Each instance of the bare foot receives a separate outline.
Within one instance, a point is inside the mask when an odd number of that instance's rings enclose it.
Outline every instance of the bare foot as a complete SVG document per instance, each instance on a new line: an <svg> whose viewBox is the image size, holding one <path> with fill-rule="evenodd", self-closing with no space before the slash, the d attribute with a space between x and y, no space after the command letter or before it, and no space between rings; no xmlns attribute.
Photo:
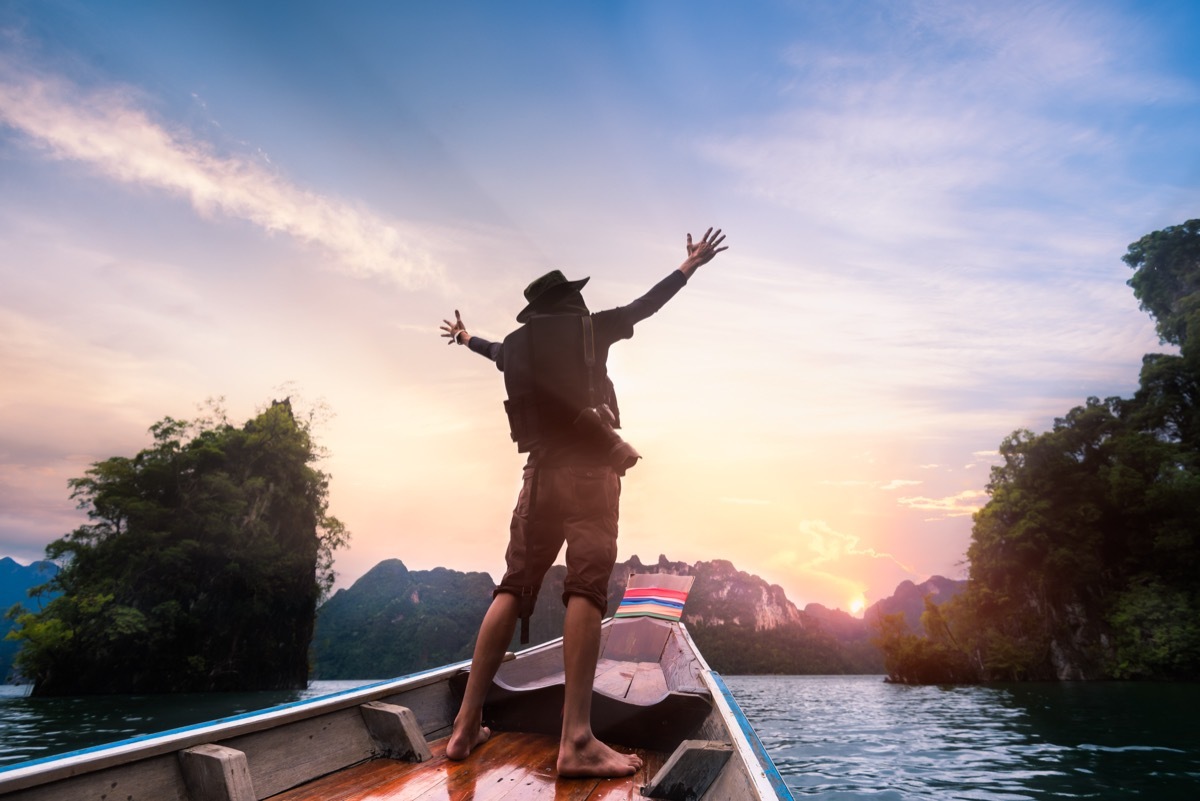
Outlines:
<svg viewBox="0 0 1200 801"><path fill-rule="evenodd" d="M482 725L477 721L460 723L456 719L453 731L446 745L446 754L449 759L458 761L466 758L476 747L489 739L492 733L490 728Z"/></svg>
<svg viewBox="0 0 1200 801"><path fill-rule="evenodd" d="M594 777L599 778L629 776L637 772L642 766L642 759L636 754L623 754L614 750L593 736L581 742L561 742L557 763L558 775L565 777Z"/></svg>

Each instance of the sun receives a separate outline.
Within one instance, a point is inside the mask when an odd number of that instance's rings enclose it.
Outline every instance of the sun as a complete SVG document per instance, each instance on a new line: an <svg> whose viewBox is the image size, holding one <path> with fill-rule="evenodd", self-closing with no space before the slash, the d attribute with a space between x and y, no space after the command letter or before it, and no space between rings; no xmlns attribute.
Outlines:
<svg viewBox="0 0 1200 801"><path fill-rule="evenodd" d="M860 595L850 601L849 608L850 613L855 616L861 615L866 606L866 600L864 596Z"/></svg>

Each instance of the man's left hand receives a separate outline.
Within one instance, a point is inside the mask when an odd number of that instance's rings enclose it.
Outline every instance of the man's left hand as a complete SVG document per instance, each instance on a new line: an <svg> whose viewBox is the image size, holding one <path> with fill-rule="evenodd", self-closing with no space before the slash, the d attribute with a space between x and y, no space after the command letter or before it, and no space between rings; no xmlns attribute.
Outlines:
<svg viewBox="0 0 1200 801"><path fill-rule="evenodd" d="M440 335L448 338L447 345L454 343L464 345L469 341L470 337L461 318L459 311L455 309L455 320L452 324L449 320L444 320L444 325L439 328L446 332Z"/></svg>

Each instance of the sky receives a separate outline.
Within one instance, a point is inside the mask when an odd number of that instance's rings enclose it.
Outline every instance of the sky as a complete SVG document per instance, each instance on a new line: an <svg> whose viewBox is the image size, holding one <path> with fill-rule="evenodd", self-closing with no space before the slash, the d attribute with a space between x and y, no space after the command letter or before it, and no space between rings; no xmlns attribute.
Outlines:
<svg viewBox="0 0 1200 801"><path fill-rule="evenodd" d="M523 459L507 435L502 377L487 360L441 340L438 326L458 309L472 334L498 340L515 327L525 285L551 268L591 280L584 294L593 311L630 303L683 261L686 237L720 226L730 246L609 357L627 438L645 457L623 480L619 559L724 560L783 587L792 602L852 610L890 595L900 581L966 575L973 512L982 506L999 444L1016 429L1044 430L1085 398L1132 395L1143 354L1165 350L1131 292L1122 255L1141 235L1194 218L1200 196L1200 5L1178 2L775 1L753 2L122 2L0 0L0 553L27 563L85 520L66 485L95 462L150 446L149 426L164 417L195 418L217 397L237 423L283 396L316 418L333 513L352 534L334 562L343 588L383 559L499 575Z"/></svg>

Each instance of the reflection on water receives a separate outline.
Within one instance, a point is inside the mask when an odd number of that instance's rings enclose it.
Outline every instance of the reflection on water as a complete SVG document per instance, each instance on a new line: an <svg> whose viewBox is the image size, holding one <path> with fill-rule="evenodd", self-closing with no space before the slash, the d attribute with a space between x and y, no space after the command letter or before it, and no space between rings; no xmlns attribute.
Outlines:
<svg viewBox="0 0 1200 801"><path fill-rule="evenodd" d="M308 690L300 691L160 695L137 695L42 698L29 697L26 686L0 685L0 768L17 763L149 733L160 732L340 691L361 685L366 682L325 682L312 682Z"/></svg>
<svg viewBox="0 0 1200 801"><path fill-rule="evenodd" d="M880 677L733 677L726 679L796 797L896 799L991 799L1000 800L1068 798L1122 799L1200 799L1200 738L1193 719L1200 708L1200 684L1127 684L1123 683L1000 685L965 687L913 687L885 684Z"/></svg>

